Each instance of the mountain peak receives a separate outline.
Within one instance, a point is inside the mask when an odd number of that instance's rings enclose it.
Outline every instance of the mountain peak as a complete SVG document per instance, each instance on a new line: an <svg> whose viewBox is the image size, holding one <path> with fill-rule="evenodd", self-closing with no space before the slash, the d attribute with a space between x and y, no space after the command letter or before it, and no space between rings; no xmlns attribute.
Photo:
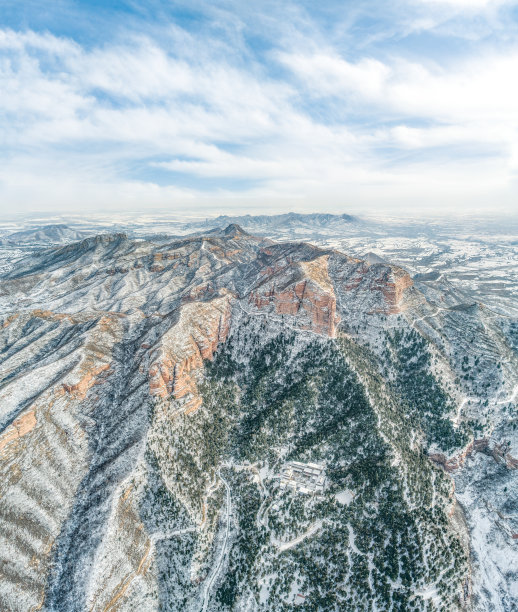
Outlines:
<svg viewBox="0 0 518 612"><path fill-rule="evenodd" d="M64 248L69 248L71 250L85 251L96 247L100 245L106 246L114 243L119 244L127 241L128 237L126 233L120 232L113 233L106 233L90 236L80 241L72 243Z"/></svg>
<svg viewBox="0 0 518 612"><path fill-rule="evenodd" d="M248 236L249 235L241 226L236 223L230 223L223 231L222 229L222 234L227 237L235 237L240 235L244 235Z"/></svg>
<svg viewBox="0 0 518 612"><path fill-rule="evenodd" d="M382 264L387 264L386 260L385 260L375 253L373 252L368 252L364 255L364 259L369 265Z"/></svg>

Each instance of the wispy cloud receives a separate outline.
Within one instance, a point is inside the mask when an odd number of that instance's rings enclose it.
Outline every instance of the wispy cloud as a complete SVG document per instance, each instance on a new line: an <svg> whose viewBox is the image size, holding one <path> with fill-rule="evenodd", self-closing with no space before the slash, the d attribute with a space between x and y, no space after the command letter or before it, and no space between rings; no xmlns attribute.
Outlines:
<svg viewBox="0 0 518 612"><path fill-rule="evenodd" d="M423 4L445 6L471 11L480 11L481 9L494 8L505 5L513 4L513 0L420 0Z"/></svg>
<svg viewBox="0 0 518 612"><path fill-rule="evenodd" d="M439 58L430 39L416 40L416 30L401 25L399 46L381 35L399 23L392 13L366 26L367 3L348 17L341 3L329 6L341 28L331 25L329 13L322 15L300 5L284 5L296 24L275 22L275 37L267 34L268 11L255 14L232 5L218 11L200 3L195 27L173 19L166 26L122 30L111 40L104 34L92 44L81 44L70 34L4 28L0 33L0 134L3 144L0 172L0 197L4 211L12 207L125 206L207 205L212 197L218 204L265 201L331 208L421 202L449 205L460 199L467 205L498 201L510 206L516 194L518 123L518 47L513 40L513 23L503 43L456 50L451 33L435 42L451 46L448 62L443 49ZM434 31L441 26L436 14L447 6L462 10L463 1L419 0L414 19L431 19ZM479 11L509 9L509 3L476 0ZM364 33L372 38L366 48L360 40ZM405 4L401 3L401 24L405 21ZM205 8L207 26L199 26Z"/></svg>

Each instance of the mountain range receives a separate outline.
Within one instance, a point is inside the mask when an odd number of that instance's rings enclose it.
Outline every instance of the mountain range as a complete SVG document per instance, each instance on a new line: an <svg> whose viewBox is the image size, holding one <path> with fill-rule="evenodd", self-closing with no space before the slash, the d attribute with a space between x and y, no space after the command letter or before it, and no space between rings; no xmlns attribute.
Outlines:
<svg viewBox="0 0 518 612"><path fill-rule="evenodd" d="M214 227L223 228L231 224L238 224L245 229L256 232L286 229L315 229L319 228L332 229L342 228L347 225L360 222L359 218L349 214L311 213L297 213L291 212L277 215L240 215L232 217L227 215L223 215L200 222L191 224L191 227Z"/></svg>
<svg viewBox="0 0 518 612"><path fill-rule="evenodd" d="M518 387L518 321L485 306L454 285L435 278L419 278L371 253L364 259L306 242L279 242L252 233L225 217L184 237L133 237L123 233L103 234L26 253L0 275L0 607L10 611L157 610L200 611L367 610L512 610L518 606L518 516L516 403ZM318 495L281 485L282 476L293 461L322 467L326 486ZM302 223L300 218L284 214L273 221L257 216L251 225ZM353 224L357 221L344 214L335 223ZM321 214L311 222L330 224Z"/></svg>
<svg viewBox="0 0 518 612"><path fill-rule="evenodd" d="M75 229L65 224L50 224L31 229L10 233L0 239L0 246L28 245L55 244L61 244L79 240L87 236L87 232Z"/></svg>

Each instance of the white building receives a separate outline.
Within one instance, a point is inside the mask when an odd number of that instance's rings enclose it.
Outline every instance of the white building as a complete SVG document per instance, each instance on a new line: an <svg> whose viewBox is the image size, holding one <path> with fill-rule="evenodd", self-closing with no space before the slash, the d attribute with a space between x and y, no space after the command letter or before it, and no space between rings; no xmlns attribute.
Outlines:
<svg viewBox="0 0 518 612"><path fill-rule="evenodd" d="M295 491L305 494L322 494L325 486L325 467L319 464L309 463L305 464L297 461L286 463L281 472L280 479L280 484L281 488L291 488Z"/></svg>

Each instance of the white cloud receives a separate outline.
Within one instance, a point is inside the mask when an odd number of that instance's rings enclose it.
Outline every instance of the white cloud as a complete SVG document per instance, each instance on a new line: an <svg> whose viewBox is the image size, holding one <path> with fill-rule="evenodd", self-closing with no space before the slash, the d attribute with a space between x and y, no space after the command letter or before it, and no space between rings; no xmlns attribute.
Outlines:
<svg viewBox="0 0 518 612"><path fill-rule="evenodd" d="M175 55L165 46L143 37L87 50L74 42L47 34L0 32L0 136L5 146L0 174L0 197L6 207L89 205L96 207L206 202L211 195L230 202L234 198L330 202L414 199L424 193L429 198L481 198L495 193L504 200L513 197L518 127L518 87L514 78L518 68L518 51L495 53L454 64L447 69L398 58L382 60L370 54L351 62L333 48L307 44L315 52L284 49L273 55L287 72L283 78L270 76L266 68L211 48L212 40L190 39L185 55L174 41ZM162 186L152 179L154 169L184 176L179 186ZM410 154L435 150L428 160ZM209 194L203 190L203 180L215 185ZM238 180L234 192L227 186ZM447 148L455 148L455 155L448 154Z"/></svg>
<svg viewBox="0 0 518 612"><path fill-rule="evenodd" d="M518 73L518 51L474 58L446 69L438 67L433 68L399 59L387 65L378 61L364 59L354 65L335 54L326 58L321 55L284 54L281 59L297 76L309 95L315 99L332 98L352 114L359 113L366 117L376 116L399 122L395 128L373 130L370 134L372 144L399 146L409 150L436 147L464 146L473 149L469 155L501 155L503 159L514 149L518 136L518 81L511 76Z"/></svg>
<svg viewBox="0 0 518 612"><path fill-rule="evenodd" d="M315 53L310 55L300 54L292 54L284 52L278 55L278 59L304 80L311 89L320 96L351 94L361 98L373 98L381 95L386 82L390 77L390 67L373 58L365 58L356 63L349 62L336 55L321 53Z"/></svg>
<svg viewBox="0 0 518 612"><path fill-rule="evenodd" d="M278 58L296 74L311 96L317 98L330 97L343 97L346 103L351 99L396 113L403 113L412 118L428 118L436 121L493 118L497 121L518 119L518 81L511 76L518 72L518 49L512 53L496 54L459 63L448 70L437 67L433 70L421 64L402 60L394 60L390 65L368 57L356 63L351 63L337 55L284 53Z"/></svg>
<svg viewBox="0 0 518 612"><path fill-rule="evenodd" d="M464 9L470 11L477 11L481 9L494 8L508 4L516 3L515 0L418 0L419 3L427 5L436 5Z"/></svg>

